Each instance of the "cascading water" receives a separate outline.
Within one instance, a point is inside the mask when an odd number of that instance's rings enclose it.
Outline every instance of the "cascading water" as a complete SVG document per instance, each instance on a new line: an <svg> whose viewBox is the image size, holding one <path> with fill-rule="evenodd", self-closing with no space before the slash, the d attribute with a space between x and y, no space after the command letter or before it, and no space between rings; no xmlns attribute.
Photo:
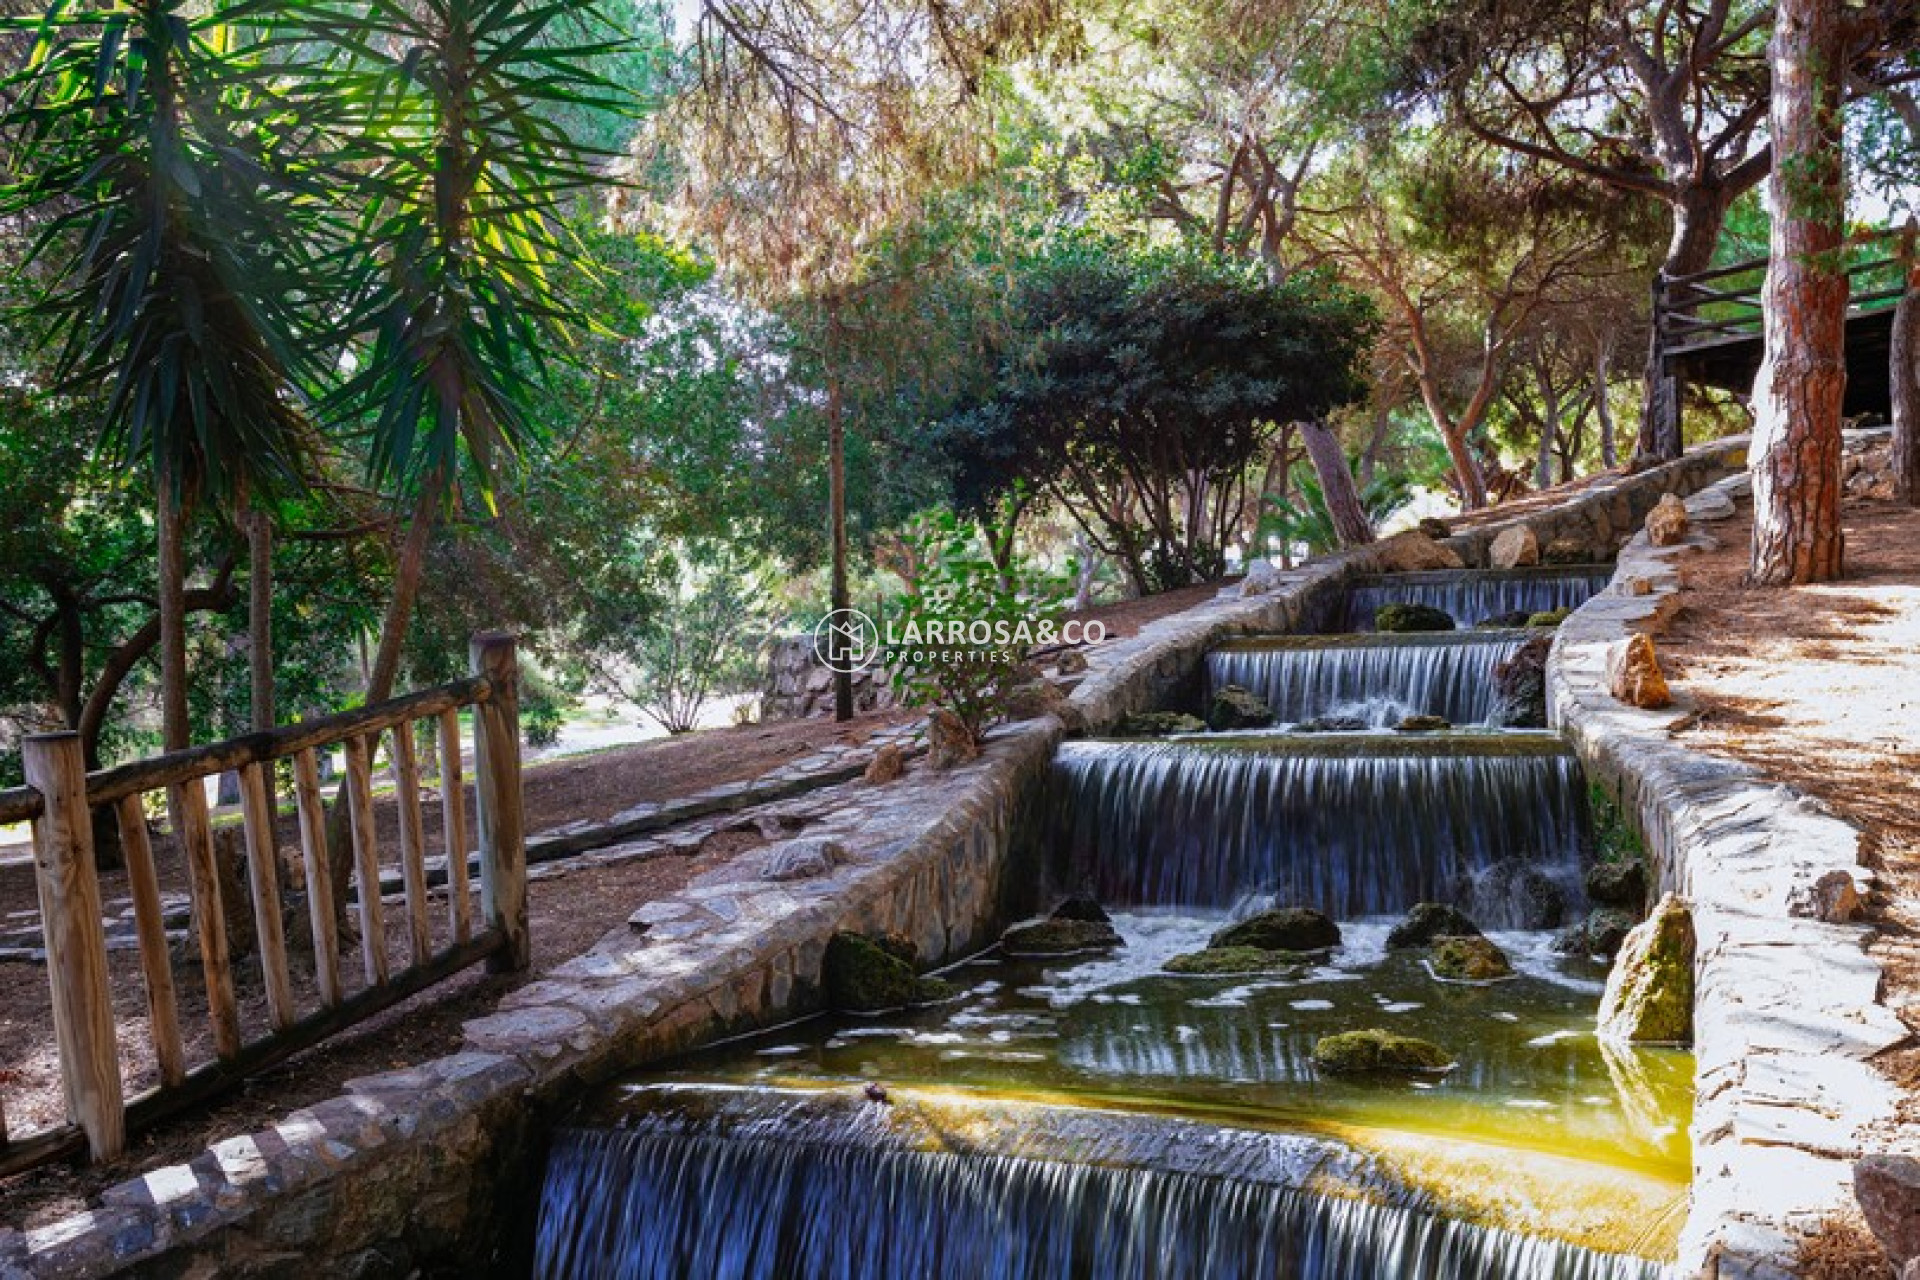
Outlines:
<svg viewBox="0 0 1920 1280"><path fill-rule="evenodd" d="M1665 1272L1652 1262L1454 1221L1431 1212L1423 1194L1381 1184L1341 1185L1356 1172L1337 1155L1315 1155L1311 1139L1228 1130L1195 1133L1172 1168L1128 1167L1102 1157L1098 1143L1065 1142L1075 1161L1001 1154L967 1135L919 1134L919 1150L889 1134L885 1106L809 1120L777 1094L762 1120L642 1115L633 1129L565 1130L549 1165L537 1238L535 1275L553 1280L849 1277L1116 1278L1310 1280L1655 1280ZM1186 1168L1201 1156L1208 1173Z"/></svg>
<svg viewBox="0 0 1920 1280"><path fill-rule="evenodd" d="M1488 873L1520 863L1559 883L1567 897L1578 897L1576 869L1588 828L1579 762L1555 736L1515 733L1494 735L1273 735L1149 742L1068 742L1057 755L1042 805L1040 847L1048 851L1055 882L1119 905L1228 906L1260 894L1343 918L1401 911L1421 901L1480 902L1487 928L1526 924L1506 894L1486 891Z"/></svg>
<svg viewBox="0 0 1920 1280"><path fill-rule="evenodd" d="M1550 568L1497 571L1454 570L1386 575L1357 579L1349 589L1343 606L1335 605L1330 632L1372 632L1377 608L1390 603L1418 603L1443 610L1463 629L1486 620L1520 612L1533 613L1576 607L1606 586L1611 570L1601 566L1585 568Z"/></svg>
<svg viewBox="0 0 1920 1280"><path fill-rule="evenodd" d="M1528 631L1499 631L1386 636L1308 637L1262 637L1228 642L1210 653L1207 660L1209 688L1238 684L1261 696L1281 723L1293 724L1330 715L1353 716L1375 727L1389 727L1408 715L1437 715L1459 725L1489 723L1496 710L1493 666L1515 655L1529 637Z"/></svg>

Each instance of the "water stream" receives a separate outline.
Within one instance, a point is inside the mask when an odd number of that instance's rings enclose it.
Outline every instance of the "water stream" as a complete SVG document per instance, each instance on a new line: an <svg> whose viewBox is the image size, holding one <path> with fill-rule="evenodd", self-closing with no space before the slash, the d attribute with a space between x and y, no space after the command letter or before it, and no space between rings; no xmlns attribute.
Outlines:
<svg viewBox="0 0 1920 1280"><path fill-rule="evenodd" d="M1463 629L1517 612L1530 614L1578 606L1605 586L1612 572L1608 566L1574 566L1491 571L1454 570L1382 575L1358 579L1347 593L1343 605L1335 605L1329 632L1371 632L1377 608L1390 603L1418 603L1443 610Z"/></svg>
<svg viewBox="0 0 1920 1280"><path fill-rule="evenodd" d="M1494 667L1516 653L1531 635L1525 629L1421 635L1364 635L1333 637L1273 636L1231 641L1207 655L1208 688L1239 684L1260 696L1283 725L1325 717L1353 717L1377 728L1390 727L1410 715L1438 715L1457 725L1488 724L1496 709Z"/></svg>

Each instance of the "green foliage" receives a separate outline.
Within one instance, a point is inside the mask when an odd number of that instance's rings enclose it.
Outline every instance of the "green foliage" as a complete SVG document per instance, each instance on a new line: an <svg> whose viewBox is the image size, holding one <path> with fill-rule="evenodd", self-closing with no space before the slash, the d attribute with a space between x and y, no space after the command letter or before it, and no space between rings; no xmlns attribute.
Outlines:
<svg viewBox="0 0 1920 1280"><path fill-rule="evenodd" d="M1065 584L1038 570L1013 547L996 561L977 525L941 508L913 521L901 537L911 569L902 609L901 635L911 642L907 627L959 623L985 628L982 639L953 643L908 644L908 653L888 658L895 693L905 705L942 707L954 713L977 743L990 725L1004 715L1014 688L1032 677L1019 628L1037 629L1044 623L1059 623Z"/></svg>
<svg viewBox="0 0 1920 1280"><path fill-rule="evenodd" d="M1275 540L1287 547L1304 547L1308 554L1320 554L1340 546L1321 486L1309 468L1297 468L1293 483L1295 496L1289 499L1280 494L1267 494L1253 543L1258 550L1267 548ZM1370 524L1377 528L1411 500L1411 480L1404 474L1380 474L1358 491Z"/></svg>
<svg viewBox="0 0 1920 1280"><path fill-rule="evenodd" d="M520 701L522 738L528 747L538 749L552 747L558 743L567 714L574 704L573 700L535 668L529 666L523 670Z"/></svg>
<svg viewBox="0 0 1920 1280"><path fill-rule="evenodd" d="M1612 795L1597 783L1589 784L1589 807L1595 840L1596 862L1625 862L1644 861L1648 855L1645 843L1634 824Z"/></svg>
<svg viewBox="0 0 1920 1280"><path fill-rule="evenodd" d="M937 426L935 446L950 468L956 504L980 512L1021 483L1062 503L1103 553L1117 559L1141 591L1206 580L1223 568L1220 552L1237 531L1250 468L1264 457L1276 423L1322 416L1362 393L1361 365L1374 328L1366 301L1322 275L1307 273L1273 284L1260 267L1184 250L1129 250L1106 240L1070 236L1017 266L1005 332L981 335L983 369L971 394Z"/></svg>

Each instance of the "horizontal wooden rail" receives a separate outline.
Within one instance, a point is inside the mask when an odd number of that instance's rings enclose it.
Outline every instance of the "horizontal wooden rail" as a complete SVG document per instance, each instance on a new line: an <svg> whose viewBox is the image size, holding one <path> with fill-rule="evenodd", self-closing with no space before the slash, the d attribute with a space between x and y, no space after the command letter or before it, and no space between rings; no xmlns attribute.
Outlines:
<svg viewBox="0 0 1920 1280"><path fill-rule="evenodd" d="M37 735L22 744L29 786L0 794L0 822L31 821L61 1081L70 1123L32 1134L9 1134L0 1104L0 1177L85 1149L96 1160L121 1155L129 1133L183 1110L480 961L496 972L524 969L529 961L515 645L512 636L489 633L474 638L471 677L371 706L87 774L76 733ZM150 1053L158 1084L127 1102L92 838L92 816L110 806L124 831ZM184 872L213 1057L190 1066L147 816L148 796L165 795ZM405 961L390 956L381 892L383 866L373 800L373 769L390 734L405 924ZM425 864L428 854L416 733L437 751L450 908L436 938ZM351 863L337 875L320 786L320 752L343 751ZM468 862L461 710L471 710L474 801L479 850L481 918L473 921L465 873ZM280 801L275 762L290 762L297 878L306 884L304 912L288 901L282 886ZM360 908L360 987L349 992L341 964L336 888L350 883ZM230 770L240 775L240 831L213 829L205 782ZM294 929L309 935L312 955L296 954L290 943Z"/></svg>

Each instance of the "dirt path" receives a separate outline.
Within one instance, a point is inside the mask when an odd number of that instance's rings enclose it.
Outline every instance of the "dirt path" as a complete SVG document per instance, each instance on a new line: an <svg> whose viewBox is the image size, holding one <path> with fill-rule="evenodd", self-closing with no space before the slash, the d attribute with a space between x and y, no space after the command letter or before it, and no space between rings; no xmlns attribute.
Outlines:
<svg viewBox="0 0 1920 1280"><path fill-rule="evenodd" d="M1771 778L1816 798L1865 833L1865 847L1880 887L1869 899L1870 914L1881 934L1873 949L1886 970L1886 1002L1915 1031L1920 1031L1920 512L1851 499L1845 509L1847 580L1784 591L1745 590L1750 522L1744 517L1712 527L1721 549L1679 561L1686 589L1684 609L1660 644L1669 678L1700 710L1699 720L1678 736L1688 747L1757 765ZM1886 1275L1886 1263L1861 1222L1835 1223L1808 1255L1808 1275L1818 1280ZM1879 1064L1906 1090L1902 1126L1920 1125L1920 1048L1887 1053Z"/></svg>
<svg viewBox="0 0 1920 1280"><path fill-rule="evenodd" d="M729 832L714 836L690 854L608 866L591 866L534 880L528 885L533 968L526 974L497 978L472 969L261 1076L216 1103L136 1138L126 1157L97 1167L50 1166L0 1182L0 1225L26 1230L80 1210L102 1189L150 1167L189 1159L213 1141L261 1128L289 1112L340 1092L346 1080L431 1059L459 1048L461 1022L488 1012L500 995L582 952L642 904L683 887L691 878L760 843L757 834ZM638 803L665 800L722 783L757 776L833 741L859 741L903 716L881 714L842 726L819 720L716 730L532 766L524 776L529 825L535 830L582 818L602 819ZM21 1133L60 1121L62 1113L44 968L34 963L0 963L0 1090L12 1128ZM141 981L133 952L115 951L110 958L125 1077L134 1092L148 1086L153 1075ZM212 1055L196 963L176 955L175 970L191 1062ZM30 868L0 867L0 920L14 928L37 906ZM257 968L244 960L235 965L243 1024L250 1036L266 1029L264 1000ZM408 949L400 913L389 908L386 933L393 963L404 964ZM185 888L176 855L161 852L163 893ZM447 944L445 899L434 894L435 945ZM102 876L103 901L125 898L124 874ZM383 847L393 850L393 803L382 804ZM296 999L315 1001L310 979L296 979ZM357 984L358 956L343 957L351 988Z"/></svg>

